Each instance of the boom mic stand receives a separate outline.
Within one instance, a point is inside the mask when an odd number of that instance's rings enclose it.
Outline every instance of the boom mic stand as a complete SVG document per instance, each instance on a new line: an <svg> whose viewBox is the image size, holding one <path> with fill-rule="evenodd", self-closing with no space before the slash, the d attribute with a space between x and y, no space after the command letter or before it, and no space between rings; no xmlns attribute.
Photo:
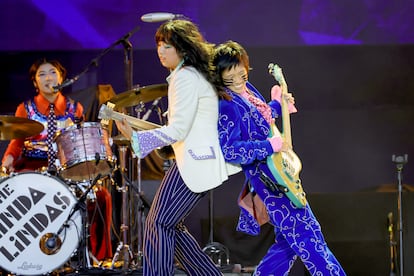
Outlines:
<svg viewBox="0 0 414 276"><path fill-rule="evenodd" d="M98 56L91 60L79 74L72 78L65 80L62 84L52 88L58 90L67 86L71 85L75 82L82 76L89 71L92 66L97 67L101 58L117 46L117 45L122 44L124 48L124 62L126 86L126 90L131 90L132 88L133 77L132 66L132 62L133 50L132 45L129 39L132 35L140 29L140 26L137 26L129 32L113 43L107 48L102 51Z"/></svg>
<svg viewBox="0 0 414 276"><path fill-rule="evenodd" d="M402 171L404 166L408 161L408 155L406 154L403 156L398 156L392 155L392 160L396 165L397 170L398 190L398 198L397 202L399 218L399 228L398 226L399 234L399 246L400 244L399 250L400 254L399 258L400 262L400 276L404 275L404 256L403 229L403 222L402 201Z"/></svg>

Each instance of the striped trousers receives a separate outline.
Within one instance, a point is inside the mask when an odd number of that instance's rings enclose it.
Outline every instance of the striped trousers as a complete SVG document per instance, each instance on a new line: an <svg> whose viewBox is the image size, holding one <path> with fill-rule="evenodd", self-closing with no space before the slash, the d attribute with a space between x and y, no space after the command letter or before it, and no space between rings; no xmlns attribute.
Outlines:
<svg viewBox="0 0 414 276"><path fill-rule="evenodd" d="M206 193L194 193L186 186L180 174L175 162L174 162L163 179L152 204L147 217L145 226L143 252L144 257L143 266L143 276L163 276L174 275L174 259L188 275L206 276L223 275L208 255L204 253L195 239L188 231L183 222L184 220Z"/></svg>

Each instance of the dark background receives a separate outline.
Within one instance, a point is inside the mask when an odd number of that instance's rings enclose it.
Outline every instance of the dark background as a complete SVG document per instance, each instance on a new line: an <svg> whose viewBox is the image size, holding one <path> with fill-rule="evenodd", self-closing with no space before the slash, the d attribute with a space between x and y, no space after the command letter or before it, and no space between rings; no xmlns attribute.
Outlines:
<svg viewBox="0 0 414 276"><path fill-rule="evenodd" d="M63 1L1 1L0 41L1 91L0 115L13 114L18 103L34 95L33 87L28 78L28 70L33 61L39 57L58 58L68 70L68 77L73 77L86 70L74 84L63 91L70 96L78 97L80 92L91 93L89 88L102 84L110 84L117 94L127 91L124 48L119 43L100 59L97 65L87 66L104 50L137 26L139 30L130 36L130 41L134 49L132 58L133 84L142 86L164 83L168 72L160 65L154 48L153 35L160 23L145 23L138 20L144 13L164 11L185 15L197 23L210 41L217 43L230 39L237 40L246 47L250 55L252 71L249 78L267 98L275 81L267 72L267 65L271 62L279 64L282 68L290 91L294 94L299 112L291 116L292 134L295 150L303 162L301 178L314 212L320 221L329 245L350 275L384 275L389 272L389 244L387 226L387 214L393 212L395 226L397 217L397 170L391 156L408 154L408 162L403 168L404 197L405 271L407 275L414 274L414 267L407 261L413 258L413 182L414 130L411 123L414 118L414 66L413 1L348 1L343 4L326 1L259 1L254 3L230 1L209 1L205 3L190 1L152 1ZM260 237L248 237L234 231L238 213L236 201L244 177L240 174L232 177L214 192L214 221L215 239L230 249L231 262L255 266L273 239L271 227L265 225ZM207 196L187 220L188 226L203 246L209 242L208 211L209 200ZM158 185L159 180L144 180L143 191L151 198ZM298 263L293 274L304 275L303 269ZM3 151L8 141L1 141ZM151 116L151 120L157 123L157 117Z"/></svg>

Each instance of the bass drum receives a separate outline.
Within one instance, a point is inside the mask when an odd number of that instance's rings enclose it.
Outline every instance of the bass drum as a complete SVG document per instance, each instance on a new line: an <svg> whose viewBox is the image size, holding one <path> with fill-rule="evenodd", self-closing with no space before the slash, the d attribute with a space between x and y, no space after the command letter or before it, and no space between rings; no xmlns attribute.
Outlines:
<svg viewBox="0 0 414 276"><path fill-rule="evenodd" d="M74 211L77 201L72 193L60 179L43 173L28 172L9 176L0 181L0 266L16 275L36 275L47 274L60 267L70 258L78 247L82 233L82 217L80 211Z"/></svg>

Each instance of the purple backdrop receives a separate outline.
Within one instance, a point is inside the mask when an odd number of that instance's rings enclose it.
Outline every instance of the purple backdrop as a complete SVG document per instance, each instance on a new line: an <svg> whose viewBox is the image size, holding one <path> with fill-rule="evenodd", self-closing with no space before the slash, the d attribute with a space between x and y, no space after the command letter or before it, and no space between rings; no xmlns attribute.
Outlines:
<svg viewBox="0 0 414 276"><path fill-rule="evenodd" d="M1 37L0 50L12 51L104 49L135 28L140 29L129 38L135 49L145 49L154 47L153 34L159 23L146 23L139 20L142 15L153 12L169 12L183 15L197 23L211 42L218 43L231 38L251 47L262 46L268 47L286 45L379 44L409 44L414 42L414 16L414 2L409 0L390 1L382 0L375 1L367 0L333 1L325 0L283 1L277 0L245 1L225 0L199 1L183 0L179 1L107 0L62 0L58 1L46 0L17 0L13 1L0 1L0 8L2 12L0 28Z"/></svg>

